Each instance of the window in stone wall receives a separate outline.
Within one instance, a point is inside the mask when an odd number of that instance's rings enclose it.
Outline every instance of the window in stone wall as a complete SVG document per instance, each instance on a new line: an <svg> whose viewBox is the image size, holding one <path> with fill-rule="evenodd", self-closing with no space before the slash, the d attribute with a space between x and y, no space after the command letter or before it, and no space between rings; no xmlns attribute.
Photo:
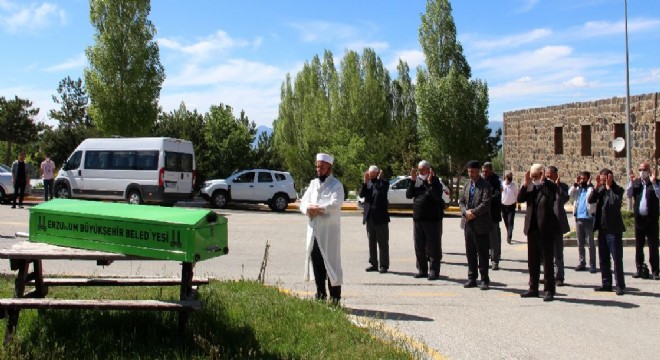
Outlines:
<svg viewBox="0 0 660 360"><path fill-rule="evenodd" d="M625 124L623 123L617 123L615 124L614 125L614 138L620 137L624 139L626 139L625 132ZM623 151L617 152L615 150L615 158L625 158L626 156L626 148L624 147Z"/></svg>
<svg viewBox="0 0 660 360"><path fill-rule="evenodd" d="M584 156L590 156L592 155L591 146L591 126L589 125L582 125L581 128L581 155Z"/></svg>
<svg viewBox="0 0 660 360"><path fill-rule="evenodd" d="M563 154L563 127L558 126L554 128L554 154Z"/></svg>

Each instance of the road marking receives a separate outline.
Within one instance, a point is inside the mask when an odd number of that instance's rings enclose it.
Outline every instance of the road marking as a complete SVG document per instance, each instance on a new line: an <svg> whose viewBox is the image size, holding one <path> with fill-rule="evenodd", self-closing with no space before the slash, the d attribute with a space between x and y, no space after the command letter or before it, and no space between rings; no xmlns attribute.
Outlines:
<svg viewBox="0 0 660 360"><path fill-rule="evenodd" d="M460 295L458 293L448 292L405 292L403 293L399 293L396 295L407 297L455 297Z"/></svg>
<svg viewBox="0 0 660 360"><path fill-rule="evenodd" d="M25 222L12 222L4 221L0 221L0 224L9 225L25 225Z"/></svg>

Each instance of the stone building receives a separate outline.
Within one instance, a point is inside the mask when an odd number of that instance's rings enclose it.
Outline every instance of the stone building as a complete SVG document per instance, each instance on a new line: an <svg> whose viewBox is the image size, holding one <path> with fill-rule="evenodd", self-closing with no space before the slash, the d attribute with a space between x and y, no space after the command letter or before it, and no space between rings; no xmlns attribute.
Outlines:
<svg viewBox="0 0 660 360"><path fill-rule="evenodd" d="M503 144L504 154L504 169L512 171L517 182L522 182L525 174L531 164L536 162L545 165L555 165L560 171L560 175L565 183L572 184L580 171L585 170L595 173L606 166L614 172L617 183L624 187L627 182L626 169L626 148L619 152L613 151L612 142L617 137L625 138L626 108L626 98L616 98L507 112L503 116L504 138ZM658 108L658 98L659 92L630 97L631 150L632 168L636 174L639 163L645 161L649 162L652 168L658 169L658 158L660 158L660 112Z"/></svg>

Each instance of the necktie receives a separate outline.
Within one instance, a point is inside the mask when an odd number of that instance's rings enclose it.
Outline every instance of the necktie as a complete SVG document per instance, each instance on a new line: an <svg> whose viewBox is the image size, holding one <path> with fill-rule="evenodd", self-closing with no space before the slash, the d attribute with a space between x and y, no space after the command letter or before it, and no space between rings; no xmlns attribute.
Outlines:
<svg viewBox="0 0 660 360"><path fill-rule="evenodd" d="M474 198L475 188L474 184L471 184L469 198L468 204L468 208L473 208L474 206Z"/></svg>

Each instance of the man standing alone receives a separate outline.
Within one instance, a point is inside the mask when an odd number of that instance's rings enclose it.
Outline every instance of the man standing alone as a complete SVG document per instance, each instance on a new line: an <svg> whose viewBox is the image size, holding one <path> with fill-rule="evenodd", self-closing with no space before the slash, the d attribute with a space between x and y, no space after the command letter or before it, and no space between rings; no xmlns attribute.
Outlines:
<svg viewBox="0 0 660 360"><path fill-rule="evenodd" d="M559 228L558 221L554 209L557 192L557 187L555 183L544 177L542 164L534 164L525 175L525 180L517 199L519 203L526 203L526 211L524 233L527 237L528 247L529 290L520 296L524 298L539 297L540 264L543 257L544 275L544 301L554 301L555 287L554 269L553 265L554 257L554 241Z"/></svg>
<svg viewBox="0 0 660 360"><path fill-rule="evenodd" d="M389 189L389 183L382 178L382 172L375 166L371 166L368 171L364 174L364 180L360 191L359 196L364 199L364 205L363 224L366 224L367 235L369 244L369 263L372 265L366 269L367 272L378 271L381 273L387 273L389 266L389 224L390 220L388 210L388 198L387 193Z"/></svg>
<svg viewBox="0 0 660 360"><path fill-rule="evenodd" d="M45 159L40 165L42 176L43 183L44 187L44 197L45 201L49 201L49 195L51 200L53 199L53 184L55 165L53 161L52 161L48 155Z"/></svg>
<svg viewBox="0 0 660 360"><path fill-rule="evenodd" d="M499 224L502 219L501 212L501 203L502 185L499 177L493 172L492 163L486 161L482 168L482 175L487 182L491 185L492 191L492 199L490 204L491 208L490 213L491 214L492 226L489 236L490 248L491 268L494 270L499 270L499 263L501 255L501 233Z"/></svg>
<svg viewBox="0 0 660 360"><path fill-rule="evenodd" d="M18 197L18 207L23 209L23 200L26 186L29 184L29 177L27 171L25 160L25 152L20 152L17 160L12 163L12 179L14 190L14 196L12 208L16 208L17 200Z"/></svg>
<svg viewBox="0 0 660 360"><path fill-rule="evenodd" d="M477 287L477 269L481 274L481 290L488 290L490 281L488 274L489 267L488 262L489 234L492 227L491 208L490 204L492 200L492 189L490 185L486 180L479 176L479 162L472 160L467 165L470 181L464 185L463 193L459 201L462 216L461 223L461 227L464 231L467 261L468 261L468 281L463 287L468 288Z"/></svg>
<svg viewBox="0 0 660 360"><path fill-rule="evenodd" d="M439 180L434 174L427 160L421 160L417 169L411 169L411 179L406 193L406 197L413 200L414 243L416 258L417 273L414 278L428 277L428 280L437 280L439 276L442 253L441 237L442 233L442 221L444 214L444 208L442 200L442 186Z"/></svg>
<svg viewBox="0 0 660 360"><path fill-rule="evenodd" d="M310 280L310 266L313 271L313 277L317 286L316 299L323 300L327 298L325 280L328 279L328 286L331 300L337 305L341 298L341 287L343 280L340 252L340 215L344 197L343 185L332 174L332 167L334 159L331 155L321 153L316 156L316 172L318 177L311 181L300 203L300 211L309 217L306 239L305 280Z"/></svg>

